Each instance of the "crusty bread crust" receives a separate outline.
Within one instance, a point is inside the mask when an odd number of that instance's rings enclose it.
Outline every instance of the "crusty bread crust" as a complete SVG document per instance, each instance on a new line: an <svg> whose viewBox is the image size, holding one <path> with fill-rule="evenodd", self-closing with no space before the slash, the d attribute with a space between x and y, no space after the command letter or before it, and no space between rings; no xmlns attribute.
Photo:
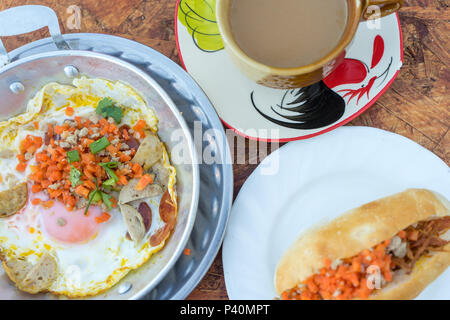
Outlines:
<svg viewBox="0 0 450 320"><path fill-rule="evenodd" d="M371 202L360 207L349 211L326 225L311 229L300 236L283 255L276 269L275 278L275 287L278 294L299 284L324 266L324 259L336 260L351 257L394 236L400 231L417 222L433 218L442 217L450 215L450 203L442 196L426 189L410 189L403 192ZM391 283L373 298L386 299L409 299L416 296L432 281L450 265L450 252L440 252L435 254L430 258L425 258L416 265L412 274Z"/></svg>

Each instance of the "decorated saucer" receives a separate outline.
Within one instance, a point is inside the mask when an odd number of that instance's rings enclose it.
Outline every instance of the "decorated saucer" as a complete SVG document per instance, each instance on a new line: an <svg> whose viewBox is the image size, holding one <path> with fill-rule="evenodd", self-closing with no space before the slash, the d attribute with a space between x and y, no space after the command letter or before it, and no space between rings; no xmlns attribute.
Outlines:
<svg viewBox="0 0 450 320"><path fill-rule="evenodd" d="M347 123L368 109L389 87L397 76L403 62L402 35L398 15L394 14L377 20L361 22L355 37L346 52L345 59L324 81L310 87L286 90L273 89L259 85L248 79L235 67L225 50L216 22L215 11L216 0L178 0L176 12L175 26L178 49L183 66L202 88L214 106L223 123L238 134L251 139L273 142L284 142L310 138L333 130Z"/></svg>

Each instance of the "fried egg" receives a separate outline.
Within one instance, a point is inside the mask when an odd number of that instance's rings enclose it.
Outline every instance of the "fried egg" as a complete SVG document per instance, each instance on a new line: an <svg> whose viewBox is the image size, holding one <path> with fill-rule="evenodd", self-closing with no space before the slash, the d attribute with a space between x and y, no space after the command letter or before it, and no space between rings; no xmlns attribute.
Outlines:
<svg viewBox="0 0 450 320"><path fill-rule="evenodd" d="M23 173L16 170L19 161L16 156L20 150L20 143L29 135L45 139L47 124L62 124L68 117L65 110L69 107L74 109L74 116L89 118L94 113L99 101L106 97L110 98L120 105L123 111L121 123L132 127L140 120L145 120L147 125L153 132L157 132L158 120L154 112L134 89L123 83L100 79L81 77L73 81L73 86L50 83L44 86L28 103L26 112L0 123L0 192L6 190L19 183L27 182L29 191L27 203L18 213L6 218L0 218L0 254L7 259L24 258L35 264L44 253L50 253L57 262L57 275L48 292L73 298L95 295L112 287L129 272L143 265L152 255L164 247L167 237L158 246L151 246L148 238L166 225L159 213L159 206L161 195L142 200L146 202L152 211L152 222L144 241L138 244L127 238L127 227L118 208L113 208L107 212L111 216L105 223L98 223L97 219L105 212L100 205L91 205L87 216L83 207L69 211L65 205L57 201L50 207L33 205L33 199L44 201L50 200L48 194L41 192L31 193L31 183L28 178L36 161L30 158L26 169ZM171 166L168 153L162 144L163 152L162 164L170 172L167 189L175 206L177 202L175 189L176 179L175 168Z"/></svg>

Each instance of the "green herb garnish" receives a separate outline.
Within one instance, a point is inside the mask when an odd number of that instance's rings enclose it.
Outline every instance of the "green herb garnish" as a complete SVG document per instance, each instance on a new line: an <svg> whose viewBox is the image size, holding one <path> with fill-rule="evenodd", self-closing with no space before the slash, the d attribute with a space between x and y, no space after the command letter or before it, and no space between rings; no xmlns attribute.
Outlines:
<svg viewBox="0 0 450 320"><path fill-rule="evenodd" d="M102 137L89 145L90 148L92 153L95 154L105 149L106 149L110 144L109 140L105 137Z"/></svg>
<svg viewBox="0 0 450 320"><path fill-rule="evenodd" d="M107 118L112 117L118 125L123 117L123 113L121 108L116 106L114 102L111 98L103 98L99 103L96 110L96 113L103 116L105 118Z"/></svg>
<svg viewBox="0 0 450 320"><path fill-rule="evenodd" d="M105 163L99 163L100 166L104 168L109 178L108 180L104 181L102 185L105 186L115 186L119 180L119 179L115 173L112 169L113 168L117 168L118 166L118 162L109 162Z"/></svg>
<svg viewBox="0 0 450 320"><path fill-rule="evenodd" d="M69 181L72 183L72 187L75 187L81 184L81 179L80 181L81 176L81 172L76 168L72 165L71 166Z"/></svg>
<svg viewBox="0 0 450 320"><path fill-rule="evenodd" d="M112 202L109 200L113 197L112 196L103 192L101 192L101 196L103 203L107 206L109 210L112 210Z"/></svg>
<svg viewBox="0 0 450 320"><path fill-rule="evenodd" d="M99 202L101 199L103 202L108 208L110 211L112 208L112 204L111 200L112 196L108 194L101 191L98 187L97 179L95 179L96 189L94 190L89 194L88 201L84 214L85 215L87 215L88 210L92 202Z"/></svg>
<svg viewBox="0 0 450 320"><path fill-rule="evenodd" d="M103 167L113 168L117 168L119 164L119 162L117 161L113 161L109 162L102 162L98 164Z"/></svg>
<svg viewBox="0 0 450 320"><path fill-rule="evenodd" d="M99 191L98 186L97 179L95 179L96 188L89 194L88 201L84 214L85 215L87 215L88 211L89 208L92 202L93 200L94 202L94 198L98 197L97 195L100 190ZM101 195L100 196L101 198Z"/></svg>
<svg viewBox="0 0 450 320"><path fill-rule="evenodd" d="M72 150L67 152L67 158L69 163L77 162L80 161L80 156L78 151L76 150Z"/></svg>

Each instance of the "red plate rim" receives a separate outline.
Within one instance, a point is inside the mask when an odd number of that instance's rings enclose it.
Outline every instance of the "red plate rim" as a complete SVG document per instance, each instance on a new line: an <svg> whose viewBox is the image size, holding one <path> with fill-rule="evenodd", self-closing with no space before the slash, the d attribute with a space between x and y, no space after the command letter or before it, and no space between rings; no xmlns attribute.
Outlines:
<svg viewBox="0 0 450 320"><path fill-rule="evenodd" d="M330 127L315 133L307 135L292 138L278 139L267 139L249 136L241 132L237 129L233 127L225 121L219 116L220 119L225 126L233 131L237 134L247 139L265 142L271 142L282 143L287 142L307 139L324 134L346 124L354 119L363 113L369 108L383 95L396 79L398 75L400 70L397 70L393 77L386 85L376 96L357 112L353 114L347 118L337 123ZM176 43L179 56L182 66L187 73L188 71L184 62L180 48L178 33L178 10L179 4L181 0L177 0L177 3L175 7L175 31ZM395 14L397 18L397 24L399 28L400 44L400 60L403 65L403 36L399 16L397 11Z"/></svg>

